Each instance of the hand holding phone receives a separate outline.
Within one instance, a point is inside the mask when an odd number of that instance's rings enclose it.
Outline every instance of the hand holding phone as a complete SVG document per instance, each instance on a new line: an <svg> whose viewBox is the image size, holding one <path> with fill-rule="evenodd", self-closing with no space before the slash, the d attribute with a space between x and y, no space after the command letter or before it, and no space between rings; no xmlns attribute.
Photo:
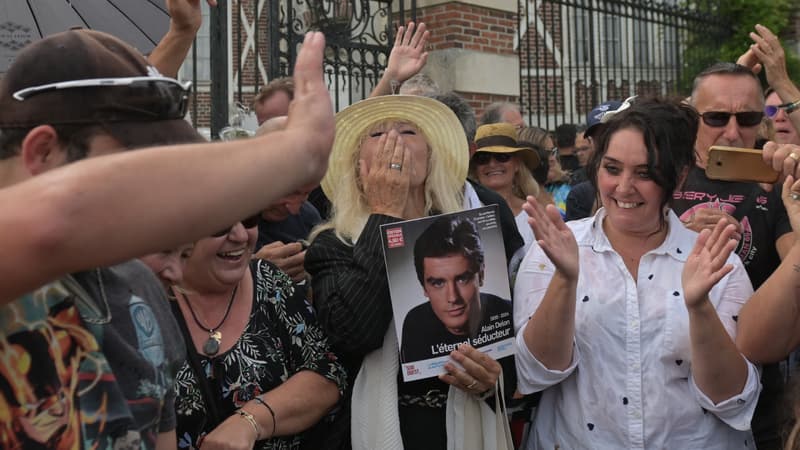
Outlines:
<svg viewBox="0 0 800 450"><path fill-rule="evenodd" d="M780 174L764 162L761 151L756 149L720 146L712 146L709 150L709 156L706 168L706 174L710 179L731 181L766 183L771 184L777 182Z"/></svg>

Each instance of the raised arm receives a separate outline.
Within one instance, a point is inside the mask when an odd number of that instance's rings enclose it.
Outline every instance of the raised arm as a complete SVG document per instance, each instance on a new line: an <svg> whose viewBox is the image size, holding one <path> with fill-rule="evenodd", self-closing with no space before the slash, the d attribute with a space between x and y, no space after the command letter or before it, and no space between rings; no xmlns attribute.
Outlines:
<svg viewBox="0 0 800 450"><path fill-rule="evenodd" d="M0 190L0 209L8 213L0 215L0 247L3 251L0 267L0 304L6 303L18 296L67 273L110 264L172 247L210 234L258 211L300 186L316 182L325 172L334 133L334 126L331 102L322 78L322 56L326 41L321 33L308 33L298 58L295 73L297 87L286 130L250 140L163 147L94 158L74 163Z"/></svg>
<svg viewBox="0 0 800 450"><path fill-rule="evenodd" d="M778 38L768 28L761 25L755 25L755 32L751 32L750 36L754 42L747 51L739 58L738 63L751 68L756 73L760 72L761 68L765 70L768 83L785 103L800 101L800 90L791 80L786 69L785 52ZM800 109L796 108L792 113L787 114L796 130L800 130Z"/></svg>
<svg viewBox="0 0 800 450"><path fill-rule="evenodd" d="M800 245L795 238L794 243L778 268L759 288L742 309L739 315L738 330L736 342L740 350L752 361L765 364L781 361L787 357L790 352L800 346ZM782 196L795 236L800 229L800 200L795 200L792 193L800 193L800 181L794 181L794 177L790 176L784 181Z"/></svg>
<svg viewBox="0 0 800 450"><path fill-rule="evenodd" d="M170 17L170 26L167 32L148 57L148 61L160 71L164 76L177 77L178 71L184 61L202 23L201 0L166 0L166 4ZM206 0L210 6L216 6L217 0Z"/></svg>
<svg viewBox="0 0 800 450"><path fill-rule="evenodd" d="M402 83L418 73L424 67L429 53L425 49L430 34L426 29L425 23L421 23L416 28L414 22L409 22L408 27L399 27L394 45L390 53L386 68L380 80L371 93L369 97L394 94Z"/></svg>
<svg viewBox="0 0 800 450"><path fill-rule="evenodd" d="M549 370L565 370L571 365L573 354L573 345L575 334L575 302L579 268L577 243L571 231L562 220L560 213L554 205L543 206L538 204L534 198L529 196L527 202L523 207L530 217L529 221L540 246L555 267L555 271L539 306L531 317L524 330L524 341L531 354Z"/></svg>
<svg viewBox="0 0 800 450"><path fill-rule="evenodd" d="M702 230L692 251L688 257L682 273L682 283L689 320L691 353L692 375L698 388L716 404L742 392L748 375L747 365L721 321L714 306L709 298L710 289L734 268L727 261L738 241L732 238L736 229L734 225L719 221L712 231Z"/></svg>

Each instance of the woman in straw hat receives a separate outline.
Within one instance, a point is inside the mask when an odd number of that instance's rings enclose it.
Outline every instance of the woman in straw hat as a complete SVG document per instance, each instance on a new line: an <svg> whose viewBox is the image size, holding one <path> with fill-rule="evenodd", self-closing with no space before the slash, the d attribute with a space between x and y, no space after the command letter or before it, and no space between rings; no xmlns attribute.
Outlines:
<svg viewBox="0 0 800 450"><path fill-rule="evenodd" d="M450 362L444 366L446 373L437 378L406 383L398 382L399 359L387 278L384 267L380 228L382 224L461 210L468 163L468 144L461 125L454 113L442 103L426 97L395 95L372 98L352 105L336 115L336 135L328 171L321 185L333 206L331 220L318 230L306 255L305 266L310 275L319 320L349 372L352 401L352 424L345 405L338 421L345 448L349 447L347 435L352 429L352 446L356 449L446 448L448 439L459 439L451 433L448 437L446 422L448 397L463 398L454 389L474 399L494 387L502 369L499 363L468 345L463 345L450 355L463 369Z"/></svg>
<svg viewBox="0 0 800 450"><path fill-rule="evenodd" d="M479 126L475 140L477 148L470 161L470 175L485 186L495 191L502 196L514 214L518 230L523 237L526 250L534 238L533 233L527 222L528 215L522 208L527 196L539 197L539 186L531 174L539 165L539 157L533 148L520 146L517 141L517 132L514 125L506 123L497 123Z"/></svg>

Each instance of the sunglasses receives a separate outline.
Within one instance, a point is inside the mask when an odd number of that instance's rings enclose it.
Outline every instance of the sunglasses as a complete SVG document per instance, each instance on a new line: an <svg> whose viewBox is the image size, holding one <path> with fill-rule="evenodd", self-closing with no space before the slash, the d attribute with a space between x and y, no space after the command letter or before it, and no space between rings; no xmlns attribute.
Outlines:
<svg viewBox="0 0 800 450"><path fill-rule="evenodd" d="M242 221L236 223L240 223L247 229L253 228L258 225L261 214L259 213L242 220ZM236 224L235 224L225 229L217 232L216 232L211 235L213 237L220 237L228 235Z"/></svg>
<svg viewBox="0 0 800 450"><path fill-rule="evenodd" d="M737 124L741 127L752 127L760 124L762 119L763 119L764 113L760 111L749 111L733 113L721 111L712 111L699 114L706 125L717 128L727 126L731 116L735 116Z"/></svg>
<svg viewBox="0 0 800 450"><path fill-rule="evenodd" d="M142 114L163 120L170 119L182 119L187 113L191 82L183 82L167 77L158 77L142 76L140 77L101 78L66 81L30 87L16 91L12 95L17 101L24 101L36 95L59 90L85 88L118 88L114 93L115 107L121 109Z"/></svg>
<svg viewBox="0 0 800 450"><path fill-rule="evenodd" d="M773 119L781 109L778 105L767 105L766 107L765 105L764 113L769 119Z"/></svg>
<svg viewBox="0 0 800 450"><path fill-rule="evenodd" d="M478 152L473 156L473 160L476 165L484 165L489 163L493 158L496 162L503 163L508 162L511 158L513 154L506 153L480 152Z"/></svg>

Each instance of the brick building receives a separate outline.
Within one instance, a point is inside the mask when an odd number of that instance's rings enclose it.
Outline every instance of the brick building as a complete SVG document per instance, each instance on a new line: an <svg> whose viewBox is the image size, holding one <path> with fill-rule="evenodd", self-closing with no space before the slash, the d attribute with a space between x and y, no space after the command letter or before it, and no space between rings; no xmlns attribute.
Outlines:
<svg viewBox="0 0 800 450"><path fill-rule="evenodd" d="M230 57L226 98L229 107L236 102L249 106L256 91L273 77L288 73L293 50L307 29L321 28L329 38L330 49L326 56L326 77L337 110L368 95L386 61L390 44L388 29L413 17L426 23L432 34L428 64L424 70L443 90L453 90L467 99L479 115L489 103L497 101L520 102L529 123L551 129L561 122L581 123L586 112L605 99L622 99L635 94L672 92L681 80L681 46L694 28L709 36L709 24L690 20L679 14L673 0L643 6L616 0L599 0L590 8L581 0L548 1L544 0L373 0L356 2L344 0L312 0L305 2L253 0L230 0L226 9L228 28L227 53ZM194 114L198 127L209 127L211 108L209 30L207 21L198 39L196 62L187 61L182 76L191 80L196 69L197 105ZM244 126L252 129L255 123L249 118Z"/></svg>

